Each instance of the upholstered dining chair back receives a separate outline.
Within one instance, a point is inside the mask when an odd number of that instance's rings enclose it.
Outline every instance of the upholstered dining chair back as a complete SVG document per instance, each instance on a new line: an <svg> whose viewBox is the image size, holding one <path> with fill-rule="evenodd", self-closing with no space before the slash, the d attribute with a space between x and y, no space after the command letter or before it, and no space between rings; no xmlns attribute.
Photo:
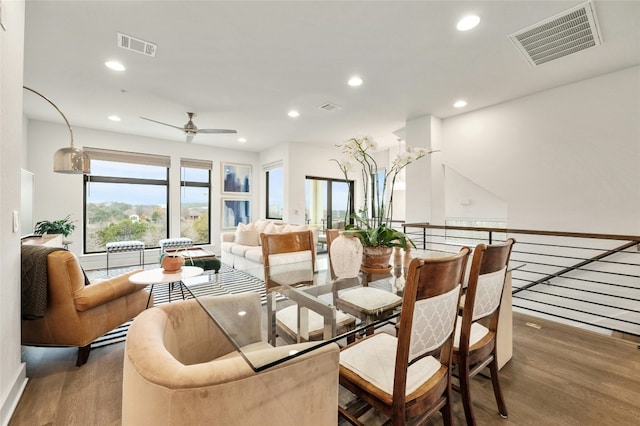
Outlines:
<svg viewBox="0 0 640 426"><path fill-rule="evenodd" d="M279 276L286 278L290 284L306 285L313 281L315 270L315 245L312 230L270 234L264 233L260 234L263 255L265 284L267 291L279 285L273 281Z"/></svg>
<svg viewBox="0 0 640 426"><path fill-rule="evenodd" d="M461 282L469 250L466 246L458 254L439 258L413 259L409 266L397 338L387 333L376 333L346 347L341 352L339 383L388 417L392 425L405 425L410 419L417 424L421 424L438 412L442 412L445 424L452 424L451 395L451 364L454 332L461 289ZM340 406L338 411L351 422L358 425L357 415L350 412L348 408Z"/></svg>
<svg viewBox="0 0 640 426"><path fill-rule="evenodd" d="M489 368L495 397L500 415L506 418L508 413L499 382L497 352L497 335L502 295L505 283L508 265L515 240L511 237L507 241L490 245L480 244L475 247L468 276L468 282L461 316L458 320L454 345L454 364L458 366L459 386L454 387L461 393L467 424L476 425L470 389L470 380L487 366Z"/></svg>

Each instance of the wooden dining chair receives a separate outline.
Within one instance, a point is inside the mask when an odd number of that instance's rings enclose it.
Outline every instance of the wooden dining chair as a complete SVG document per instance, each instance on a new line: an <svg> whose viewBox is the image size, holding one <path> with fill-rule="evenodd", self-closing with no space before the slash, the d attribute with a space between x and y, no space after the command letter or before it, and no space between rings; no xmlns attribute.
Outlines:
<svg viewBox="0 0 640 426"><path fill-rule="evenodd" d="M315 255L313 235L312 230L271 234L261 233L260 237L263 256L264 275L266 290L269 291L278 286L277 277L287 273L287 281L292 283L291 279L294 278L291 274L295 274L295 280L297 285L308 285L312 284L315 271Z"/></svg>
<svg viewBox="0 0 640 426"><path fill-rule="evenodd" d="M459 386L454 385L454 389L460 392L468 425L476 425L470 391L470 380L487 366L489 368L494 393L500 415L507 419L508 413L499 382L496 339L500 308L507 270L512 248L515 241L512 237L504 243L488 245L480 244L474 249L468 279L461 316L457 322L453 361L458 370Z"/></svg>
<svg viewBox="0 0 640 426"><path fill-rule="evenodd" d="M366 409L360 409L360 404L353 404L358 408L355 412L348 407L339 406L339 414L354 425L360 425L358 418L372 407L388 417L392 425L405 425L409 419L415 424L423 424L437 412L441 412L445 424L452 425L451 390L451 364L454 332L461 287L460 283L469 249L465 247L457 254L441 258L415 259L410 262L405 290L398 337L382 332L371 335L343 348L340 354L340 384L353 393L366 405Z"/></svg>
<svg viewBox="0 0 640 426"><path fill-rule="evenodd" d="M336 280L337 276L335 274L331 260L331 252L330 252L333 241L339 237L340 233L344 229L326 229L325 231L327 246L328 259L330 275L332 281Z"/></svg>
<svg viewBox="0 0 640 426"><path fill-rule="evenodd" d="M263 255L265 286L267 292L276 291L282 281L293 286L305 286L314 284L315 264L315 255L313 235L312 231L306 231L269 234L260 234ZM276 311L276 334L288 343L316 340L322 340L324 336L324 319L320 314L308 309L302 310L308 315L305 322L309 326L305 333L300 333L298 317L303 318L300 307L295 304ZM336 311L336 334L342 334L355 328L355 318L340 311Z"/></svg>

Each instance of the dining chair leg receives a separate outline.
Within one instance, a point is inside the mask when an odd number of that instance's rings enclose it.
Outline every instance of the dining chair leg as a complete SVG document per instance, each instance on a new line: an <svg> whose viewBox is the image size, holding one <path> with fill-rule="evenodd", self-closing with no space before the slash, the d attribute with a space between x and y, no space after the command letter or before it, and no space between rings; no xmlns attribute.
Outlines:
<svg viewBox="0 0 640 426"><path fill-rule="evenodd" d="M452 426L453 424L453 413L451 400L452 394L451 389L449 389L446 396L447 400L445 405L441 410L442 415L443 419L443 424L446 426Z"/></svg>
<svg viewBox="0 0 640 426"><path fill-rule="evenodd" d="M494 353L494 359L489 365L490 372L493 389L497 404L499 413L502 418L508 418L508 413L505 401L502 393L500 384L499 379L499 374L497 361Z"/></svg>
<svg viewBox="0 0 640 426"><path fill-rule="evenodd" d="M469 376L469 368L466 362L459 362L458 367L459 383L460 393L463 404L465 414L466 422L468 426L475 426L476 423L473 411L473 404L471 399L470 384L471 379Z"/></svg>

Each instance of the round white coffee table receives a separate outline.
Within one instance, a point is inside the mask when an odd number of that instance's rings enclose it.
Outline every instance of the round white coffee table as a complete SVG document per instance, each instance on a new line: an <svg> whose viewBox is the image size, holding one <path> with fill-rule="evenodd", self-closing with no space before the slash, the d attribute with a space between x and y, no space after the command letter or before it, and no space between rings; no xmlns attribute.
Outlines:
<svg viewBox="0 0 640 426"><path fill-rule="evenodd" d="M182 280L201 275L203 272L203 268L191 266L183 266L181 270L175 273L165 273L162 268L158 268L142 271L132 275L129 277L129 281L133 284L142 285L146 286L151 285L149 296L147 303L147 308L148 308L154 284L166 284L178 282L180 283L183 300L184 298L184 292L182 286ZM171 288L169 288L169 302L171 302Z"/></svg>

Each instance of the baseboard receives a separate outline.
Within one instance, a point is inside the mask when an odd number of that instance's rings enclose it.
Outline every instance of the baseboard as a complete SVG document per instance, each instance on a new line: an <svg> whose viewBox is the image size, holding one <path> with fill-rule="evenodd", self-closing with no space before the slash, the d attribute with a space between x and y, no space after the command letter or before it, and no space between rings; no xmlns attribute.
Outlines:
<svg viewBox="0 0 640 426"><path fill-rule="evenodd" d="M21 363L14 382L6 396L2 402L0 409L0 423L3 426L7 426L15 410L27 384L28 379L26 376L26 363Z"/></svg>

